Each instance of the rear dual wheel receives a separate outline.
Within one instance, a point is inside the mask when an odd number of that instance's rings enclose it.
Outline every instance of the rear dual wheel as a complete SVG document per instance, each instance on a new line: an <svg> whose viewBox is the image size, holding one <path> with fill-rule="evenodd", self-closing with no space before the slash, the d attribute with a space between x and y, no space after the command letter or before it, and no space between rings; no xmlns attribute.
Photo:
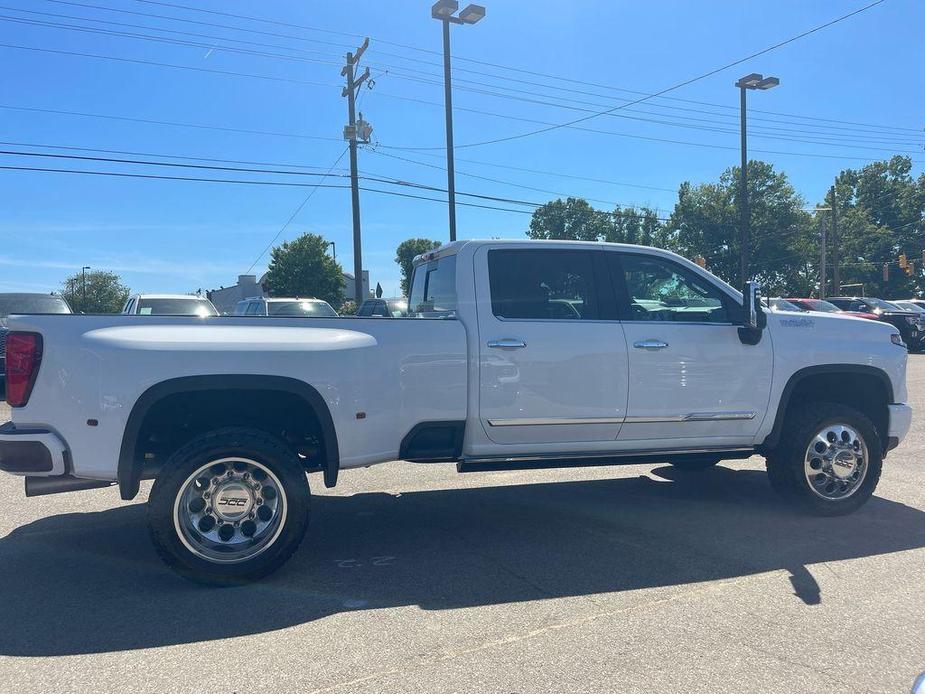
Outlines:
<svg viewBox="0 0 925 694"><path fill-rule="evenodd" d="M149 528L156 550L168 566L189 579L209 584L233 584L256 580L279 568L297 548L308 526L310 495L307 479L299 458L284 442L264 432L241 428L231 428L210 432L191 441L172 455L154 485L148 503Z"/></svg>

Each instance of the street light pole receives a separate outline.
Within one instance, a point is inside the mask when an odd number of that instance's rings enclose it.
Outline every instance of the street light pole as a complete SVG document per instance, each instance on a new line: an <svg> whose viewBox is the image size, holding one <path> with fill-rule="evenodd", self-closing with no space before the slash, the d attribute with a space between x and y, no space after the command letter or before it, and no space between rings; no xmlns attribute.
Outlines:
<svg viewBox="0 0 925 694"><path fill-rule="evenodd" d="M432 17L442 22L445 101L445 119L447 163L448 216L449 220L449 241L455 241L457 237L454 151L452 104L450 35L450 24L474 24L485 16L485 7L478 5L470 4L460 12L458 17L454 15L459 5L457 0L438 0L432 7Z"/></svg>
<svg viewBox="0 0 925 694"><path fill-rule="evenodd" d="M747 164L748 166L746 115L747 107L746 90L767 90L779 85L779 79L775 77L765 77L758 73L752 73L740 79L734 85L740 89L740 134L741 156L739 192L740 226L739 236L740 256L740 281L744 285L748 278L748 267L750 256L750 220L747 181Z"/></svg>

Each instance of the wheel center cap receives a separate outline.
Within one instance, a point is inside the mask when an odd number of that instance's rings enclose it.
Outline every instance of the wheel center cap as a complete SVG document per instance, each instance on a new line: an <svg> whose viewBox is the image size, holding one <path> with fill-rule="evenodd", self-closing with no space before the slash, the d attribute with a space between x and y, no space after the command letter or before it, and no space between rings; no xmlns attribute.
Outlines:
<svg viewBox="0 0 925 694"><path fill-rule="evenodd" d="M217 516L226 521L235 521L247 516L250 512L254 505L254 499L251 489L241 482L233 481L220 486L214 494L213 510Z"/></svg>
<svg viewBox="0 0 925 694"><path fill-rule="evenodd" d="M852 451L844 450L838 452L832 461L832 471L836 477L843 479L851 476L855 470L856 464L856 458Z"/></svg>

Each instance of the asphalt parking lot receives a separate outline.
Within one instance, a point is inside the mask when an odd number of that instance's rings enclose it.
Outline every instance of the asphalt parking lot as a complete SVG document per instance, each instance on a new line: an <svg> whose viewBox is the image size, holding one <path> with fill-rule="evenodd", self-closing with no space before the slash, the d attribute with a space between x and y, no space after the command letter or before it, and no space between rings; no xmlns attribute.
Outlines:
<svg viewBox="0 0 925 694"><path fill-rule="evenodd" d="M854 516L826 520L795 515L773 495L758 457L687 475L659 465L457 475L453 466L393 463L343 474L337 490L326 490L313 475L313 524L298 554L282 571L256 586L220 590L198 587L171 574L157 559L146 534L143 503L121 503L115 488L25 499L21 481L0 474L0 690L21 692L392 692L603 692L607 691L736 692L906 692L925 665L925 356L910 356L909 398L916 410L912 433L887 459L877 495ZM0 422L9 410L0 403Z"/></svg>

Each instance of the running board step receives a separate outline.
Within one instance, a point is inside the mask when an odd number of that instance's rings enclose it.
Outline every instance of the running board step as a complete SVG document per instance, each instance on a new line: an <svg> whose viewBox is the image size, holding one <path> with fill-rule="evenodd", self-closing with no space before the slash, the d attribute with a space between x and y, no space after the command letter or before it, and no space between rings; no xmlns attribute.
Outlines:
<svg viewBox="0 0 925 694"><path fill-rule="evenodd" d="M708 459L730 460L737 459L746 459L755 454L754 448L744 449L692 451L683 451L643 454L612 454L577 457L561 456L550 456L515 458L470 458L457 461L457 472L462 473L470 472L493 471L522 470L639 464L666 464L674 462L692 461Z"/></svg>
<svg viewBox="0 0 925 694"><path fill-rule="evenodd" d="M111 487L115 482L76 478L69 475L47 477L29 476L25 477L25 497L31 497L82 490Z"/></svg>

